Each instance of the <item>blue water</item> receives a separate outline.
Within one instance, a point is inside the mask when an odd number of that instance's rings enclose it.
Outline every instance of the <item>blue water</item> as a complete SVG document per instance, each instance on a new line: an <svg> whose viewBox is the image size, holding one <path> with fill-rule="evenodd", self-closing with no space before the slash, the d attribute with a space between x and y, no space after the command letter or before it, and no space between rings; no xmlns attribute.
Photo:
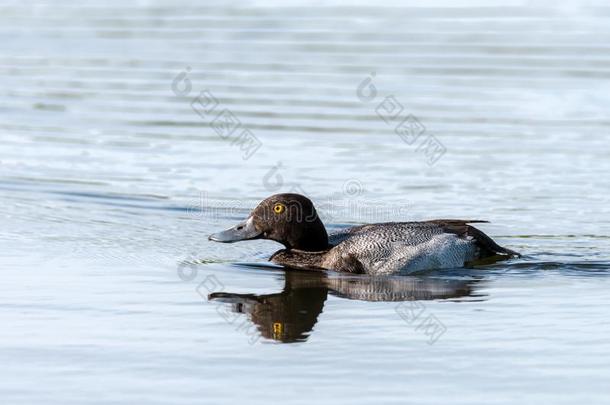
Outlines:
<svg viewBox="0 0 610 405"><path fill-rule="evenodd" d="M603 2L503 6L500 2L362 3L318 5L265 2L216 3L151 1L107 2L6 2L0 5L0 264L3 274L0 286L0 397L3 403L270 403L496 403L601 403L610 401L608 293L610 286L609 122L610 104L610 10ZM237 223L266 195L288 191L302 192L314 200L328 229L370 222L449 218L488 219L481 228L501 244L524 254L523 258L475 269L451 269L410 277L372 278L286 271L265 261L280 246L267 240L227 245L209 242L206 235Z"/></svg>

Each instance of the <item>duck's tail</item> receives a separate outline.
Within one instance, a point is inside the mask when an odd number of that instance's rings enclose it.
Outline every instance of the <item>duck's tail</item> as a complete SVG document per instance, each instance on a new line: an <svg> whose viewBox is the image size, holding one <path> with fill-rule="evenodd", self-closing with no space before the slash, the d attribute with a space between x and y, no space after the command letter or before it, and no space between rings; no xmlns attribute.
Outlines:
<svg viewBox="0 0 610 405"><path fill-rule="evenodd" d="M499 245L490 237L480 230L468 224L475 223L487 223L490 221L480 220L470 220L448 219L441 219L437 220L426 221L442 226L445 232L453 233L459 236L467 237L471 237L476 240L482 251L481 253L481 257L500 255L512 257L521 257L521 254L517 252Z"/></svg>

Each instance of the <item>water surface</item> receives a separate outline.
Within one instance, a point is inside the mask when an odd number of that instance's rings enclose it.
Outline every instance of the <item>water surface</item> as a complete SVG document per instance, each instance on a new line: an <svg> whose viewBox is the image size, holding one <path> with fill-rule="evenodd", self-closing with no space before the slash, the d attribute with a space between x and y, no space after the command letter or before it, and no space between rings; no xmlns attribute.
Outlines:
<svg viewBox="0 0 610 405"><path fill-rule="evenodd" d="M265 2L219 3L151 1L126 4L112 0L79 5L68 2L6 2L0 6L0 205L3 282L0 287L0 318L5 328L0 337L0 391L6 403L228 403L309 402L362 403L483 403L607 401L610 347L607 311L610 268L609 142L610 10L601 2L585 6L486 2L385 3L383 8L360 3L319 6ZM303 274L266 264L266 258L280 247L268 240L229 245L207 242L207 235L240 221L264 196L281 191L303 192L315 201L329 230L366 222L451 218L486 219L481 228L500 243L525 254L523 258L482 268L438 271L411 277L366 278L330 273ZM210 123L225 109L242 124L234 133ZM395 133L397 126L410 116L409 132Z"/></svg>

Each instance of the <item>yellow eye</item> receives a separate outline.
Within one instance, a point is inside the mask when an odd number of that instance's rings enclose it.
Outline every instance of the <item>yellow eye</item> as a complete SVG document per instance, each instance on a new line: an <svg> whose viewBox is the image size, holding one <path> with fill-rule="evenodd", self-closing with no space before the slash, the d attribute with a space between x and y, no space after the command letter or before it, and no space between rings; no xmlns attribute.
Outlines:
<svg viewBox="0 0 610 405"><path fill-rule="evenodd" d="M283 213L285 209L285 207L284 205L280 203L276 203L273 208L274 213L279 214Z"/></svg>
<svg viewBox="0 0 610 405"><path fill-rule="evenodd" d="M273 324L273 338L276 339L280 339L282 338L283 330L283 324L280 322L276 322L274 323Z"/></svg>

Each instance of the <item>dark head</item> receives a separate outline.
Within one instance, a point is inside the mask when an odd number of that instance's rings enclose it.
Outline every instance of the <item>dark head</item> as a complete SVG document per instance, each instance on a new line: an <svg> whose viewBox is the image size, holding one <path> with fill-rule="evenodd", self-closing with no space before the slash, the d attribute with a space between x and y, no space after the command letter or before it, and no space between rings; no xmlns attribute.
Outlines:
<svg viewBox="0 0 610 405"><path fill-rule="evenodd" d="M286 248L310 251L321 251L328 248L328 238L326 230L315 209L312 202L307 198L298 194L276 194L264 200L255 208L247 219L239 224L229 229L209 236L209 240L226 243L253 239L270 239L283 244Z"/></svg>

